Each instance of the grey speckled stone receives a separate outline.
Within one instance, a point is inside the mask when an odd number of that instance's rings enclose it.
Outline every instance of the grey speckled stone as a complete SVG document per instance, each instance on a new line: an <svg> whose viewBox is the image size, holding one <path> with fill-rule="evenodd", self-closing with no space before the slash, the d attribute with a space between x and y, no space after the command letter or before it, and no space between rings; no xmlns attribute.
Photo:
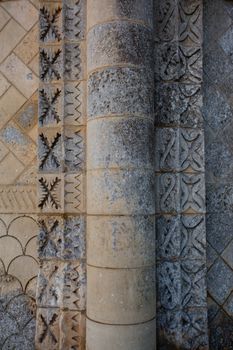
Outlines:
<svg viewBox="0 0 233 350"><path fill-rule="evenodd" d="M233 214L229 212L227 213L219 213L207 214L206 220L207 230L207 240L214 248L220 255L224 249L225 249L227 245L233 238Z"/></svg>
<svg viewBox="0 0 233 350"><path fill-rule="evenodd" d="M233 207L233 185L229 184L212 184L214 183L208 184L207 182L206 187L206 198L207 212L211 213L215 213L217 212L222 213L232 211Z"/></svg>
<svg viewBox="0 0 233 350"><path fill-rule="evenodd" d="M87 200L87 210L88 214L103 215L121 215L154 214L154 207L155 203L154 194L155 189L154 186L154 172L149 170L145 171L141 170L98 170L96 171L89 171L87 174L87 178L89 189L89 194Z"/></svg>
<svg viewBox="0 0 233 350"><path fill-rule="evenodd" d="M207 281L209 293L212 295L215 300L221 304L223 304L228 296L229 296L232 289L233 281L233 272L225 263L221 258L219 258L210 269L207 276Z"/></svg>
<svg viewBox="0 0 233 350"><path fill-rule="evenodd" d="M159 216L156 220L157 254L157 259L169 259L176 258L180 256L181 235L180 228L180 216Z"/></svg>
<svg viewBox="0 0 233 350"><path fill-rule="evenodd" d="M157 124L162 125L178 126L178 125L196 128L197 127L201 127L203 123L202 112L201 114L202 98L201 89L199 85L194 85L171 83L165 84L156 84L155 99L155 115Z"/></svg>
<svg viewBox="0 0 233 350"><path fill-rule="evenodd" d="M105 22L111 19L125 19L139 21L153 28L153 0L100 0L89 0L89 7L90 9L88 19L88 27L90 27L97 23L101 22Z"/></svg>
<svg viewBox="0 0 233 350"><path fill-rule="evenodd" d="M132 117L116 117L114 118L102 118L89 122L87 130L87 136L89 141L87 158L88 168L105 168L118 167L153 168L154 158L154 150L153 146L154 140L154 131L153 122L148 119Z"/></svg>
<svg viewBox="0 0 233 350"><path fill-rule="evenodd" d="M213 320L210 325L210 349L213 350L218 350L223 349L232 350L233 348L233 335L232 331L233 325L233 321L224 311L220 310L217 314Z"/></svg>
<svg viewBox="0 0 233 350"><path fill-rule="evenodd" d="M101 66L120 64L120 63L138 65L146 66L148 69L152 70L153 59L152 48L152 35L149 29L141 25L133 23L123 22L113 22L111 23L107 23L96 26L88 33L88 58L87 65L89 71Z"/></svg>
<svg viewBox="0 0 233 350"><path fill-rule="evenodd" d="M143 69L129 68L109 68L102 71L94 73L89 77L88 88L89 93L88 100L88 117L92 118L96 116L106 116L111 114L115 115L130 114L142 115L148 117L152 117L153 113L153 83L150 74Z"/></svg>

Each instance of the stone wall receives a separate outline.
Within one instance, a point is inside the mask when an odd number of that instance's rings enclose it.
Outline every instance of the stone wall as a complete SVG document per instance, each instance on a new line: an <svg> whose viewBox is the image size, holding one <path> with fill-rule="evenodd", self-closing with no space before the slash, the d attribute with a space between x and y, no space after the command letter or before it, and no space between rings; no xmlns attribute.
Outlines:
<svg viewBox="0 0 233 350"><path fill-rule="evenodd" d="M233 203L232 199L233 189L233 122L232 118L233 112L233 62L232 58L233 50L232 42L233 34L233 1L217 0L208 1L204 0L204 117L205 123L206 155L207 231L208 299L210 339L210 349L232 349L233 339L232 329L233 325L233 214Z"/></svg>
<svg viewBox="0 0 233 350"><path fill-rule="evenodd" d="M36 277L38 272L37 249L37 240L38 228L36 214L37 209L36 188L36 165L38 98L37 92L38 86L38 45L37 41L38 27L38 1L1 1L0 6L0 40L1 44L0 55L0 349L34 349L35 321L36 306L35 308Z"/></svg>
<svg viewBox="0 0 233 350"><path fill-rule="evenodd" d="M233 305L233 233L233 185L232 117L233 107L233 2L225 0L4 0L0 2L0 297L0 349L105 350L154 350L157 336L158 349L215 350L232 349ZM155 278L155 255L157 268ZM155 293L157 287L157 308Z"/></svg>

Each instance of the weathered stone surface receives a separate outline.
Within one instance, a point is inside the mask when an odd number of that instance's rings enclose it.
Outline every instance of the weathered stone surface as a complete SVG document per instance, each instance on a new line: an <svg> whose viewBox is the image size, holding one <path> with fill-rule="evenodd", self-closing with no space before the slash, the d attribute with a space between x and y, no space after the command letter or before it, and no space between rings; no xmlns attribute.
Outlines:
<svg viewBox="0 0 233 350"><path fill-rule="evenodd" d="M139 325L118 326L116 325L104 325L100 323L96 323L91 321L92 320L87 319L87 349L89 350L93 349L100 350L109 350L109 345L110 343L113 350L123 349L121 350L131 350L132 348L136 350L140 350L142 349L149 350L154 348L156 334L155 331L155 320Z"/></svg>
<svg viewBox="0 0 233 350"><path fill-rule="evenodd" d="M147 119L132 117L103 118L91 121L88 125L87 136L90 141L88 145L87 162L87 168L91 168L96 169L105 167L110 168L120 167L124 168L128 167L137 168L152 168L154 153L153 145L154 137L153 122ZM99 141L101 138L101 144Z"/></svg>
<svg viewBox="0 0 233 350"><path fill-rule="evenodd" d="M156 99L155 109L156 123L162 125L176 126L178 125L196 128L200 126L201 127L203 123L203 119L201 111L202 101L201 86L196 84L195 85L187 84L168 83L166 84L156 84L155 89L155 101Z"/></svg>
<svg viewBox="0 0 233 350"><path fill-rule="evenodd" d="M151 30L141 25L124 21L108 23L96 26L89 31L88 36L88 55L87 60L88 70L90 71L94 69L108 65L127 64L137 65L146 67L151 70L153 62L152 59L152 45L151 43L152 39Z"/></svg>
<svg viewBox="0 0 233 350"><path fill-rule="evenodd" d="M109 344L111 344L111 350L118 350L120 349L125 350L141 350L142 348L146 350L150 350L154 348L156 335L155 328L155 320L145 323L138 325L130 325L126 326L118 325L104 325L100 323L96 323L91 321L92 320L87 319L87 342L88 350L109 350ZM96 341L98 338L98 342Z"/></svg>
<svg viewBox="0 0 233 350"><path fill-rule="evenodd" d="M96 24L110 20L115 19L119 20L120 18L136 20L137 21L143 22L147 25L153 27L152 17L153 9L153 1L151 0L146 1L140 0L114 0L110 2L107 0L101 1L103 0L90 0L88 6L89 8L87 20L88 19L87 25L88 29Z"/></svg>
<svg viewBox="0 0 233 350"><path fill-rule="evenodd" d="M221 213L215 212L217 213L207 214L206 220L208 235L208 241L216 251L220 254L221 254L228 244L229 244L233 237L232 227L233 223L233 217L231 213Z"/></svg>
<svg viewBox="0 0 233 350"><path fill-rule="evenodd" d="M88 265L87 274L88 272L89 283L87 287L87 297L89 298L87 308L88 317L93 320L109 324L134 324L136 319L138 322L146 322L154 318L155 298L155 271L153 266L151 267L135 269L114 269L96 268Z"/></svg>
<svg viewBox="0 0 233 350"><path fill-rule="evenodd" d="M148 72L142 69L136 68L110 68L91 74L88 84L88 118L100 116L131 114L148 117L152 117L153 113L153 107L152 103L153 99L153 85L151 81L151 78Z"/></svg>
<svg viewBox="0 0 233 350"><path fill-rule="evenodd" d="M155 260L155 230L154 217L144 215L142 216L129 217L125 216L115 216L111 217L107 216L91 216L88 221L87 230L87 242L89 254L88 257L88 265L103 267L107 266L111 268L135 268L139 266L146 266L153 265ZM98 253L102 250L102 254Z"/></svg>
<svg viewBox="0 0 233 350"><path fill-rule="evenodd" d="M154 214L154 176L153 171L135 170L107 170L88 170L87 179L89 186L89 195L87 199L87 209L89 214L114 215L123 215Z"/></svg>
<svg viewBox="0 0 233 350"><path fill-rule="evenodd" d="M208 273L208 288L209 292L213 297L219 304L223 304L223 303L230 294L232 289L233 277L233 273L229 266L225 264L225 263L220 257L214 264L211 268Z"/></svg>

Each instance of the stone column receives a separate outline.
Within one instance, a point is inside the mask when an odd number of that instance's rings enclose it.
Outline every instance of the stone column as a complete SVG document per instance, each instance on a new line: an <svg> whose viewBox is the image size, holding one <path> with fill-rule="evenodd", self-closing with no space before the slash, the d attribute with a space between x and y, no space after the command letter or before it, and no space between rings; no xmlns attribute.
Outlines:
<svg viewBox="0 0 233 350"><path fill-rule="evenodd" d="M118 0L87 0L88 33L87 38L88 94L87 145L87 303L87 350L132 350L151 350L155 348L155 237L154 222L155 202L154 198L153 145L153 85L152 42L153 8L151 0L122 1Z"/></svg>
<svg viewBox="0 0 233 350"><path fill-rule="evenodd" d="M155 60L156 80L156 112L156 190L157 198L156 202L157 254L157 306L158 314L157 321L159 349L208 349L206 290L206 239L205 216L205 181L203 120L201 111L202 103L202 0L187 1L183 0L155 0L156 30Z"/></svg>

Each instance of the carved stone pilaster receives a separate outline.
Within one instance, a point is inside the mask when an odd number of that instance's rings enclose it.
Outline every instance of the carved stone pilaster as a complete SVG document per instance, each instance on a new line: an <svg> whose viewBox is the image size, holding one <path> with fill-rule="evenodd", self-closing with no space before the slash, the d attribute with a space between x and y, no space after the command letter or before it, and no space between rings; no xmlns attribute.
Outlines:
<svg viewBox="0 0 233 350"><path fill-rule="evenodd" d="M159 349L178 348L187 349L208 349L206 290L206 250L204 152L203 122L201 110L202 102L201 84L202 85L202 0L188 1L178 0L160 1L155 1L155 60L156 82L155 92L156 136L156 177L157 185L156 189L157 235L157 333Z"/></svg>
<svg viewBox="0 0 233 350"><path fill-rule="evenodd" d="M40 1L40 84L38 150L38 205L40 212L39 224L38 249L40 260L40 268L37 291L37 324L36 349L85 349L85 318L84 313L86 301L85 228L85 203L84 199L85 169L84 161L85 157L85 58L85 1L78 1L66 0L64 1Z"/></svg>

